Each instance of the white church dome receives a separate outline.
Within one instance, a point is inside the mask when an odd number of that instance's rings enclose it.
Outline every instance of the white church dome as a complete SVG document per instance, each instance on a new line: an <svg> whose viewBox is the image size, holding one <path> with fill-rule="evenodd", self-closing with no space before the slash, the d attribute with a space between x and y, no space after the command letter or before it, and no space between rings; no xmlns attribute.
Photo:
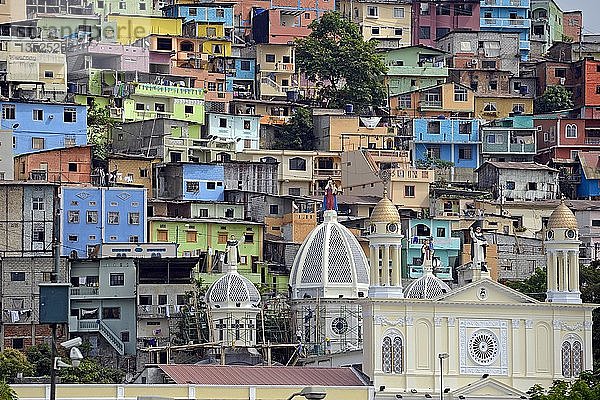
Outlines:
<svg viewBox="0 0 600 400"><path fill-rule="evenodd" d="M356 237L344 226L337 221L337 213L332 210L327 210L324 216L324 222L316 227L307 237L297 253L292 268L290 278L290 285L292 289L292 299L299 299L305 297L337 298L341 296L352 298L367 296L369 285L369 269L367 259Z"/></svg>
<svg viewBox="0 0 600 400"><path fill-rule="evenodd" d="M431 273L425 273L424 275L411 283L406 287L405 294L405 298L420 299L432 299L442 295L450 291L450 287L444 282Z"/></svg>
<svg viewBox="0 0 600 400"><path fill-rule="evenodd" d="M261 298L257 289L251 281L236 272L229 272L213 283L208 289L206 293L206 302L210 308L257 308Z"/></svg>

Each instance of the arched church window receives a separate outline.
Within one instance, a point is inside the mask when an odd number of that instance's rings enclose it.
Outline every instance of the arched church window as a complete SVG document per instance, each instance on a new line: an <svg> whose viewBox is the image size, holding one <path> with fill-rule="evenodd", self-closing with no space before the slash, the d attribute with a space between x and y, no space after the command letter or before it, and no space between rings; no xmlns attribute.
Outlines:
<svg viewBox="0 0 600 400"><path fill-rule="evenodd" d="M571 337L564 341L561 347L562 373L565 378L574 378L579 376L583 370L583 350L581 341L577 338Z"/></svg>
<svg viewBox="0 0 600 400"><path fill-rule="evenodd" d="M403 344L401 336L387 336L383 338L382 347L382 371L385 373L403 373Z"/></svg>

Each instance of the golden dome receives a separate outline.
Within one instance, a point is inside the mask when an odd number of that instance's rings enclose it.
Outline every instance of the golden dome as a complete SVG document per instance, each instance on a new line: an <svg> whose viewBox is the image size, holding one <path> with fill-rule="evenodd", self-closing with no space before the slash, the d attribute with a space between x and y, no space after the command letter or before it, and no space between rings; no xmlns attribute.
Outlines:
<svg viewBox="0 0 600 400"><path fill-rule="evenodd" d="M396 207L388 197L385 193L384 196L377 204L373 210L370 219L371 223L400 223L400 216Z"/></svg>
<svg viewBox="0 0 600 400"><path fill-rule="evenodd" d="M561 201L560 205L553 211L549 218L547 225L547 229L578 229L578 223L575 216L571 210L564 204L564 201Z"/></svg>

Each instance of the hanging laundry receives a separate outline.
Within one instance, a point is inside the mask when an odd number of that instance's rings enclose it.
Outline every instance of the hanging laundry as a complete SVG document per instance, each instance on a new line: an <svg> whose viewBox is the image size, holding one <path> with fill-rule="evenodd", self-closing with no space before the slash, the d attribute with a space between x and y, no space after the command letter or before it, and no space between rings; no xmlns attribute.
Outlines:
<svg viewBox="0 0 600 400"><path fill-rule="evenodd" d="M20 314L19 310L9 310L9 312L10 318L12 323L18 322L20 319Z"/></svg>

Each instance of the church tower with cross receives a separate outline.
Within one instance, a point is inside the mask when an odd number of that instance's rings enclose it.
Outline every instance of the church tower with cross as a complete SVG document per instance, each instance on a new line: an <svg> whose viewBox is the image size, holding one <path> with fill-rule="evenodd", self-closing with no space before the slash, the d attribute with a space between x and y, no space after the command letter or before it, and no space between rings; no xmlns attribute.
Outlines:
<svg viewBox="0 0 600 400"><path fill-rule="evenodd" d="M211 285L206 292L206 302L208 307L211 341L227 346L252 347L256 345L257 337L257 317L260 311L261 297L255 285L249 280L237 272L237 262L238 258L237 247L239 242L232 236L227 242L227 258L224 270L225 274Z"/></svg>

